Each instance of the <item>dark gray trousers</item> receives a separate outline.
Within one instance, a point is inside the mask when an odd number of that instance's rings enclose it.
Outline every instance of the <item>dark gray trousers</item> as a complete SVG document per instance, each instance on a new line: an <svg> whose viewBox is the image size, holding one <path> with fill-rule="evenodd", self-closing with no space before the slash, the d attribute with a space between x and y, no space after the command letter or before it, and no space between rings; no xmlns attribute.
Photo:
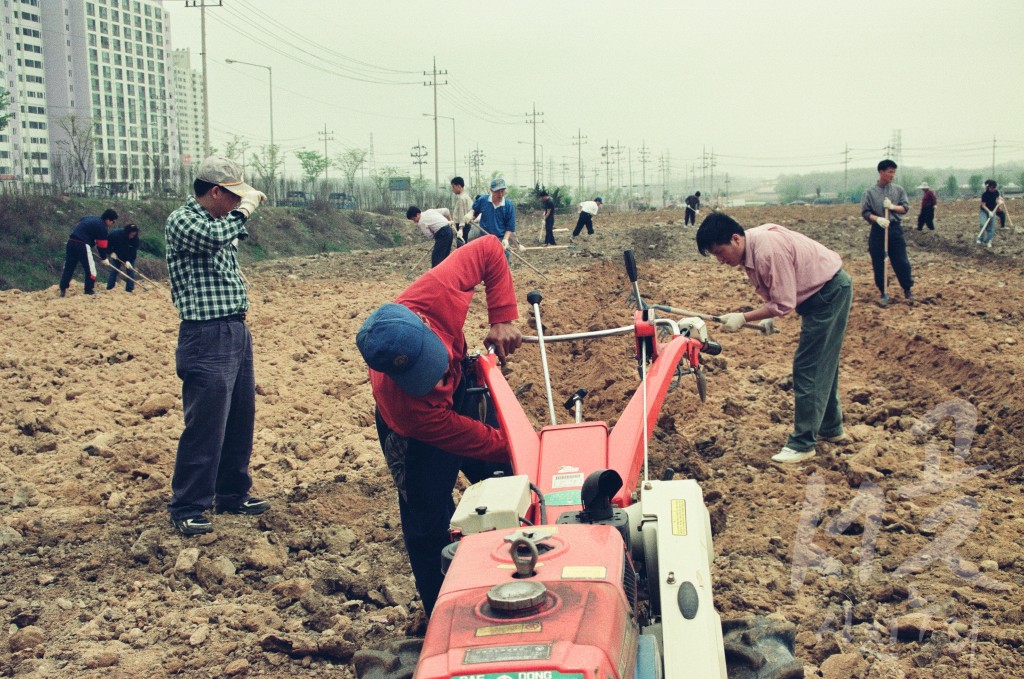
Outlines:
<svg viewBox="0 0 1024 679"><path fill-rule="evenodd" d="M229 320L223 319L200 322L181 322L176 356L176 371L182 382L182 395L185 425L179 441L172 484L172 498L167 507L173 519L182 519L200 514L216 503L222 506L236 505L246 498L251 487L251 479L248 468L253 442L255 407L255 386L251 335L241 316Z"/></svg>

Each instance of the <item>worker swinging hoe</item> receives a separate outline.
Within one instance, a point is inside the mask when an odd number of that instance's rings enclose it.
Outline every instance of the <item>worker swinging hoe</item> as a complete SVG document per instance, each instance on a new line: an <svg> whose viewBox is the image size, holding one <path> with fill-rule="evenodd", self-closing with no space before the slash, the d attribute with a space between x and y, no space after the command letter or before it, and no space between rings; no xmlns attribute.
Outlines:
<svg viewBox="0 0 1024 679"><path fill-rule="evenodd" d="M803 665L792 656L795 627L789 623L751 617L723 622L714 606L711 573L713 555L711 526L700 487L694 480L648 478L648 443L671 383L692 373L704 387L701 353L717 355L722 347L709 339L702 318L657 318L656 309L641 302L630 326L544 337L540 291L527 296L539 334L523 340L539 344L550 423L537 432L502 374L494 353L476 357L475 370L508 439L514 475L487 479L466 489L451 521L452 543L444 550L445 578L424 638L397 640L384 649L358 651L353 662L359 679L668 679L773 679L803 677ZM547 363L547 343L588 340L633 334L641 383L614 427L582 419L585 390L578 390L564 403L574 421L558 424ZM641 300L634 254L625 251L625 265L637 301Z"/></svg>

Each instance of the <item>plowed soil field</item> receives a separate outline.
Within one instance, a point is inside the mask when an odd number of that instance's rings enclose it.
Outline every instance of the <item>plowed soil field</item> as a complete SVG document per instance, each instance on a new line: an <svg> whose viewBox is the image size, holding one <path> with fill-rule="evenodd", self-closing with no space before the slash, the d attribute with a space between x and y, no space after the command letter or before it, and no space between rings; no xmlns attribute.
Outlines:
<svg viewBox="0 0 1024 679"><path fill-rule="evenodd" d="M55 289L0 294L0 676L351 676L350 656L362 647L423 630L424 623L402 547L395 494L375 436L372 397L353 337L370 310L396 297L427 262L425 243L400 248L272 261L249 268L258 387L253 492L274 504L262 517L215 516L215 533L187 540L171 529L165 510L182 412L174 359L178 320L165 287L82 295L80 277L63 300ZM783 468L768 459L783 445L792 421L791 357L798 339L799 318L778 319L779 334L710 332L725 350L708 361L708 400L700 403L691 377L668 394L651 446L652 477L670 468L701 483L715 525L715 601L723 616L774 615L798 626L796 652L811 677L1024 677L1024 502L1024 360L1020 352L1024 291L1022 232L999 230L993 250L975 247L976 202L940 203L936 232L907 232L918 300L878 308L866 250L867 227L853 205L729 209L745 227L772 221L799 230L840 252L854 280L854 304L840 368L849 444L820 444L815 459ZM759 302L743 273L698 256L681 211L598 214L595 236L581 236L571 248L529 250L523 254L544 276L513 260L523 330L530 335L526 292L540 289L549 334L627 325L632 320L631 286L622 269L622 250L635 250L644 300L716 314L755 307ZM549 346L548 353L556 403L583 386L589 390L584 417L613 424L638 384L631 337ZM538 348L526 345L511 358L508 379L539 429L547 420ZM471 346L479 347L486 330L482 293L465 328ZM541 240L538 217L521 215L521 241L531 247Z"/></svg>

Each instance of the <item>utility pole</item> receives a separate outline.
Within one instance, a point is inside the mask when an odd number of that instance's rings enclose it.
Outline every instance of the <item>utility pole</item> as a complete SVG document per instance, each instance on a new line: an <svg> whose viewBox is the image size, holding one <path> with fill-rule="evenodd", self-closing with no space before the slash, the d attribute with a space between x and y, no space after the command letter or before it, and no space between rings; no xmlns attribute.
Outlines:
<svg viewBox="0 0 1024 679"><path fill-rule="evenodd" d="M480 187L481 182L480 171L483 163L484 155L478 145L470 154L468 160L471 170L475 170L476 182L477 187Z"/></svg>
<svg viewBox="0 0 1024 679"><path fill-rule="evenodd" d="M617 143L614 148L615 158L618 174L618 183L620 190L622 186L622 170L621 157L624 146L623 148L617 139Z"/></svg>
<svg viewBox="0 0 1024 679"><path fill-rule="evenodd" d="M324 143L325 174L325 185L328 179L328 169L330 164L329 160L327 143L334 140L333 131L328 132L326 122L323 131L316 133L323 139Z"/></svg>
<svg viewBox="0 0 1024 679"><path fill-rule="evenodd" d="M412 151L410 155L414 159L413 164L419 166L419 177L422 182L423 176L423 171L422 166L427 162L424 159L428 154L427 148L420 144L418 139L418 142L416 146L412 147Z"/></svg>
<svg viewBox="0 0 1024 679"><path fill-rule="evenodd" d="M526 113L527 120L525 122L532 125L533 137L533 187L538 185L537 147L536 134L537 117L544 115L543 112L538 112L536 109L536 105L534 101L532 108L532 113Z"/></svg>
<svg viewBox="0 0 1024 679"><path fill-rule="evenodd" d="M639 158L642 169L642 181L643 191L645 198L647 193L646 174L646 168L649 158L649 150L646 146L645 139L639 152Z"/></svg>
<svg viewBox="0 0 1024 679"><path fill-rule="evenodd" d="M725 194L726 202L728 205L729 193L729 188L730 182L729 175L730 174L726 173L725 178L725 188L726 186Z"/></svg>
<svg viewBox="0 0 1024 679"><path fill-rule="evenodd" d="M447 70L438 72L436 64L436 55L433 60L433 67L431 72L424 72L425 77L427 75L431 76L431 80L424 83L424 86L433 86L434 114L435 160L435 190L440 187L439 174L439 165L440 161L439 148L437 89L438 84L447 85L447 80L443 83L438 83L437 78L438 75L447 75ZM422 168L420 168L421 172L421 180L422 178Z"/></svg>
<svg viewBox="0 0 1024 679"><path fill-rule="evenodd" d="M715 193L714 176L714 172L716 164L714 150L712 150L710 158L710 185L711 193Z"/></svg>
<svg viewBox="0 0 1024 679"><path fill-rule="evenodd" d="M603 160L602 162L606 167L606 190L611 190L610 167L612 163L611 154L613 147L611 147L608 139L606 139L606 144L601 147Z"/></svg>
<svg viewBox="0 0 1024 679"><path fill-rule="evenodd" d="M569 169L569 165L564 156L563 157L563 161L561 165L562 173L562 185L567 187L567 173Z"/></svg>
<svg viewBox="0 0 1024 679"><path fill-rule="evenodd" d="M848 190L848 174L849 154L849 150L848 143L846 143L844 149L844 201L847 200Z"/></svg>
<svg viewBox="0 0 1024 679"><path fill-rule="evenodd" d="M206 40L206 23L205 18L206 0L186 0L185 7L190 8L198 7L200 10L201 24L201 37L203 88L204 130L204 156L209 156L211 152L210 134L207 55ZM217 0L217 4L211 6L222 7L222 0Z"/></svg>
<svg viewBox="0 0 1024 679"><path fill-rule="evenodd" d="M707 158L706 145L702 147L702 163L701 167L702 171L700 189L704 191L706 183Z"/></svg>
<svg viewBox="0 0 1024 679"><path fill-rule="evenodd" d="M584 179L584 175L582 166L581 153L582 145L587 143L586 138L580 134L582 129L578 128L578 134L573 139L573 144L578 146L578 187L581 197L582 197Z"/></svg>

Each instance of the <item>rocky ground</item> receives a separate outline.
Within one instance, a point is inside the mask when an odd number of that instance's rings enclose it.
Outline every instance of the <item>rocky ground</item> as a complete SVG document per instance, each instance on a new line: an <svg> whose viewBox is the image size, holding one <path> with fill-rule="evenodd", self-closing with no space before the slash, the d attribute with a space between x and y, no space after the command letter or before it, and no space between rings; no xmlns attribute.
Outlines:
<svg viewBox="0 0 1024 679"><path fill-rule="evenodd" d="M394 493L377 444L364 366L354 346L354 333L371 309L397 295L426 263L426 244L400 248L265 262L249 269L258 388L253 492L272 501L273 510L259 518L216 516L214 534L186 540L171 529L164 510L182 416L174 358L178 322L165 287L83 296L78 282L63 300L50 291L0 293L0 617L0 676L288 676L310 674L351 676L350 657L360 647L422 629L423 620L403 554ZM876 308L863 224L854 205L730 209L746 227L770 220L807 233L839 251L855 281L854 304L840 372L850 444L819 446L816 459L784 468L768 461L784 441L792 419L790 360L798 337L799 319L780 319L780 335L718 335L725 351L708 362L708 402L699 403L692 382L683 382L666 400L651 449L653 475L669 467L700 481L715 523L715 600L724 618L754 613L782 617L798 626L796 652L812 677L1012 677L1024 675L1024 538L1020 485L1024 477L1024 405L1019 330L1024 302L1021 232L1001 230L992 251L974 247L975 202L940 205L937 232L908 232L918 301ZM516 262L513 269L524 317L526 291L540 289L549 333L626 325L633 314L621 251L636 250L644 299L717 314L758 304L743 274L698 256L680 212L599 214L596 235L567 248L524 253L545 277ZM587 418L615 421L637 384L631 339L619 338L549 348L556 399L588 387ZM538 427L546 420L538 350L527 345L511 359L509 381ZM478 346L486 330L481 299L466 326L471 345ZM539 241L539 220L523 216L523 244Z"/></svg>

